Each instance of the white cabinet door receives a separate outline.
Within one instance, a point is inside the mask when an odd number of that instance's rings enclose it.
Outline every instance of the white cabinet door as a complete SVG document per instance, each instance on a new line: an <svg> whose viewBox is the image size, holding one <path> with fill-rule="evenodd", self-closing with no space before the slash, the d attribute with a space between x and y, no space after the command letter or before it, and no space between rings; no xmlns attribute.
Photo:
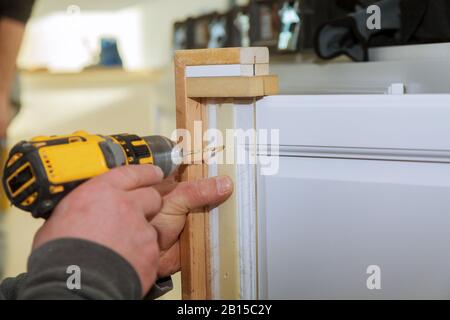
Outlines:
<svg viewBox="0 0 450 320"><path fill-rule="evenodd" d="M450 299L450 95L408 95L400 96L378 95L347 96L281 96L262 99L256 105L256 121L258 129L280 129L279 171L274 175L258 176L257 196L258 208L258 278L259 298L285 299L396 299L435 298ZM261 160L271 159L275 161L275 157L261 155Z"/></svg>

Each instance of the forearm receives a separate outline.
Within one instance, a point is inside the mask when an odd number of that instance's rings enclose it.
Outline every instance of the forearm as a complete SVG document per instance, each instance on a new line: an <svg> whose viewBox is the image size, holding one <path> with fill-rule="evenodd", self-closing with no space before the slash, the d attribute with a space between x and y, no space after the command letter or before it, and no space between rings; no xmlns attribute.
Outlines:
<svg viewBox="0 0 450 320"><path fill-rule="evenodd" d="M46 244L34 251L31 256L28 263L28 273L20 275L16 278L9 278L0 284L0 300L35 299L65 299L69 300L94 299L141 299L141 286L137 274L128 262L112 250L91 242L77 239L60 239ZM155 299L172 290L173 286L170 276L157 282L144 299ZM79 266L79 282L80 288L69 288L68 284L74 284L75 278L69 279L73 273L67 273L69 266Z"/></svg>
<svg viewBox="0 0 450 320"><path fill-rule="evenodd" d="M0 20L0 139L4 139L6 135L6 131L11 117L11 113L9 100L13 78L16 67L16 62L24 32L25 27L23 23L17 21L9 18L4 18Z"/></svg>
<svg viewBox="0 0 450 320"><path fill-rule="evenodd" d="M13 77L16 67L16 62L25 30L25 25L22 23L10 18L4 18L0 20L0 99L8 99L10 94Z"/></svg>
<svg viewBox="0 0 450 320"><path fill-rule="evenodd" d="M61 239L50 242L35 250L30 257L28 264L28 273L17 293L17 298L30 300L43 299L62 299L66 300L97 299L141 299L141 285L137 274L128 262L112 250L88 241L76 239Z"/></svg>

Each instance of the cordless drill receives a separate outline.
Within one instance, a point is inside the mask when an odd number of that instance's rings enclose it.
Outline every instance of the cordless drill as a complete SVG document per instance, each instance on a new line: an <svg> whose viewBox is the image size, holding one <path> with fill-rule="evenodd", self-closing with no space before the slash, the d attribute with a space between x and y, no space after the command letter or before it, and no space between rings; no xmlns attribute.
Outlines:
<svg viewBox="0 0 450 320"><path fill-rule="evenodd" d="M129 134L122 134L107 136L90 134L82 130L71 135L61 136L42 136L18 143L10 152L6 162L3 177L3 183L6 194L12 204L25 211L31 212L35 218L48 218L55 207L68 193L87 180L119 166L137 164L151 164L160 167L166 177L173 173L177 167L182 151L174 142L167 138L160 136L141 137Z"/></svg>

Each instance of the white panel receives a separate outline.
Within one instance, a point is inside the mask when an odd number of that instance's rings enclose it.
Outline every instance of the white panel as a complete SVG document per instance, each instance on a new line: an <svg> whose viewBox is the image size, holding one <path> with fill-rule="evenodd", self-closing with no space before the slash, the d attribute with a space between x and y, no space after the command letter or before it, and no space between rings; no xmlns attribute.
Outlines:
<svg viewBox="0 0 450 320"><path fill-rule="evenodd" d="M311 299L392 299L439 298L450 300L450 165L418 163L282 157L280 174L272 177L262 177L261 189L259 194L261 217L260 226L266 242L260 246L262 298ZM366 285L367 277L366 270L371 264L381 267L381 290L369 290Z"/></svg>
<svg viewBox="0 0 450 320"><path fill-rule="evenodd" d="M257 128L262 129L280 129L281 145L280 171L274 176L258 176L259 276L259 293L261 298L312 299L400 299L433 298L450 299L450 140L450 95L361 96L285 96L264 98L257 103ZM381 267L381 290L369 290L366 283L369 276L366 271L371 264Z"/></svg>
<svg viewBox="0 0 450 320"><path fill-rule="evenodd" d="M258 295L257 290L257 230L256 185L256 166L251 164L238 164L236 167L236 177L237 175L235 190L237 198L237 207L239 219L239 237L240 259L240 285L241 299L250 300L257 299ZM255 128L254 109L256 105L243 102L235 107L235 128L247 130ZM250 155L245 155L246 160Z"/></svg>
<svg viewBox="0 0 450 320"><path fill-rule="evenodd" d="M269 75L269 64L249 64L247 65L235 64L233 65L213 65L191 66L186 67L186 78L211 77L222 77L245 76L252 76Z"/></svg>
<svg viewBox="0 0 450 320"><path fill-rule="evenodd" d="M219 237L219 208L215 208L209 211L210 216L209 220L210 226L210 245L211 267L211 277L212 299L220 299L220 259L219 248L220 244ZM208 128L217 128L217 105L208 105ZM210 164L208 167L208 176L213 177L218 176L218 164Z"/></svg>
<svg viewBox="0 0 450 320"><path fill-rule="evenodd" d="M236 291L242 299L257 299L257 242L256 205L256 165L242 164L234 166L211 164L208 167L209 176L216 176L220 174L229 174L235 180L235 190L234 195L236 199L235 205L231 210L222 206L211 211L210 226L210 241L212 261L211 260L213 299L230 298L223 296L224 292ZM225 133L226 129L240 128L245 130L254 128L254 100L243 100L227 105L208 105L208 120L210 129L219 128ZM236 214L236 239L230 236L229 231L219 224L224 221L219 218L227 215L229 220L232 214ZM220 268L234 257L239 265L236 275L223 278L227 271ZM224 252L230 253L224 249L231 246L233 241L238 241L235 257L227 256ZM236 143L237 139L234 143L225 140L227 147L234 147L234 158L241 149ZM227 115L232 115L227 119L220 118ZM230 279L234 277L238 278L236 282ZM230 198L228 205L233 205ZM224 157L227 161L236 159L228 159ZM227 233L221 236L221 232ZM225 110L220 108L230 108ZM236 283L237 287L233 288Z"/></svg>
<svg viewBox="0 0 450 320"><path fill-rule="evenodd" d="M434 44L410 45L401 46L385 47L380 47L370 48L369 53L370 61L398 61L413 60L421 62L422 61L428 59L428 60L433 59L444 60L448 61L450 54L450 43L436 43Z"/></svg>
<svg viewBox="0 0 450 320"><path fill-rule="evenodd" d="M432 150L450 150L450 95L406 95L402 96L382 95L332 95L328 96L276 96L265 98L258 102L258 128L280 129L281 145L360 148L399 149Z"/></svg>
<svg viewBox="0 0 450 320"><path fill-rule="evenodd" d="M253 65L248 65L246 66L238 64L233 65L210 65L194 66L190 66L186 67L186 78L205 77L217 77L224 76L222 77L231 76L253 76Z"/></svg>
<svg viewBox="0 0 450 320"><path fill-rule="evenodd" d="M352 62L346 63L299 63L295 64L289 63L279 64L271 63L271 72L280 76L280 90L281 94L380 94L386 93L391 83L404 83L407 94L435 94L450 93L450 59L447 53L435 49L436 55L442 54L441 58L434 57L418 60L403 59L396 61L381 61L356 63Z"/></svg>

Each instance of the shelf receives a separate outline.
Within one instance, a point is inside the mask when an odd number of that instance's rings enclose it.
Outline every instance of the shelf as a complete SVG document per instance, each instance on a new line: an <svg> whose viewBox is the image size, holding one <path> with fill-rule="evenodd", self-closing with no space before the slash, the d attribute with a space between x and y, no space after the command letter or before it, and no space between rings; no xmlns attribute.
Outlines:
<svg viewBox="0 0 450 320"><path fill-rule="evenodd" d="M63 85L76 83L89 84L103 84L139 82L152 82L160 79L163 74L164 70L145 70L129 71L117 68L98 68L94 69L87 69L80 72L51 72L47 70L38 70L34 71L26 70L21 70L20 75L24 81L38 82L42 85L47 84Z"/></svg>

